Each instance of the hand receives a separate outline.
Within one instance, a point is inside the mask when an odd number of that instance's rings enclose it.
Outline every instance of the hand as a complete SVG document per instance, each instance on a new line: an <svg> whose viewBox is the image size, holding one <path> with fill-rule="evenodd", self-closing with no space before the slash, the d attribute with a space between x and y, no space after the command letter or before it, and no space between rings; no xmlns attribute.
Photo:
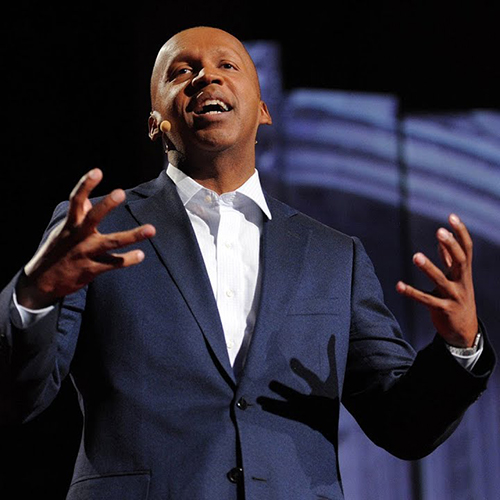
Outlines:
<svg viewBox="0 0 500 500"><path fill-rule="evenodd" d="M17 299L20 304L28 308L37 309L50 305L60 298L76 291L87 284L100 274L109 270L127 267L141 262L144 258L144 253L138 249L123 253L113 253L113 251L154 236L155 228L151 225L145 225L131 230L104 235L97 231L97 226L110 211L125 200L124 190L114 190L93 207L88 196L102 179L102 172L95 168L82 177L70 195L69 206L66 218L52 230L46 241L24 269L25 273L20 279L16 289Z"/></svg>
<svg viewBox="0 0 500 500"><path fill-rule="evenodd" d="M458 347L471 347L478 332L478 325L472 275L472 240L466 227L456 215L450 215L449 221L456 235L444 228L440 228L437 232L439 252L445 268L445 273L437 267L422 253L414 254L413 263L424 272L435 285L434 293L426 293L402 282L398 282L396 288L398 292L428 307L434 325L438 332L448 344Z"/></svg>

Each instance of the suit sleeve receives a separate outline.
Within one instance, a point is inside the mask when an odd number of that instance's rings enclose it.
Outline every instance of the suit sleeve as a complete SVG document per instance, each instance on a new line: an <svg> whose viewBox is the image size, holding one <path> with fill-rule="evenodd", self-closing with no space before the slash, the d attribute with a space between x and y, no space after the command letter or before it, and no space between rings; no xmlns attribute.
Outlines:
<svg viewBox="0 0 500 500"><path fill-rule="evenodd" d="M56 303L52 311L33 324L23 329L17 327L11 316L12 298L15 287L22 271L19 271L0 294L0 423L12 423L29 421L47 408L57 395L63 379L67 376L76 346L83 311L85 307L86 287ZM67 202L58 206L44 236L42 243L50 232L66 215Z"/></svg>
<svg viewBox="0 0 500 500"><path fill-rule="evenodd" d="M397 457L405 459L417 459L427 455L443 442L455 429L467 408L475 401L486 388L487 382L495 363L495 355L485 334L484 350L480 359L472 371L466 370L456 361L438 335L426 348L417 353L404 341L397 322L384 304L381 288L370 261L359 241L354 240L353 278L352 283L350 340L343 396L343 402L371 440Z"/></svg>

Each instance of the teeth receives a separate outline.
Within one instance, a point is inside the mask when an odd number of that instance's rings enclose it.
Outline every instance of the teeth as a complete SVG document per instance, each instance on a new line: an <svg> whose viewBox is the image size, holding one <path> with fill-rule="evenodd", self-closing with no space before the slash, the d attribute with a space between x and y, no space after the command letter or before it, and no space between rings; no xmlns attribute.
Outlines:
<svg viewBox="0 0 500 500"><path fill-rule="evenodd" d="M229 111L229 106L225 103L222 101L218 99L209 99L201 103L201 105L202 109L208 106L218 106L224 111ZM223 111L215 110L211 110L207 112L205 113L208 114L219 113Z"/></svg>
<svg viewBox="0 0 500 500"><path fill-rule="evenodd" d="M226 103L218 99L211 99L213 100L208 100L203 103L203 106L214 105L218 105L227 112L229 109Z"/></svg>

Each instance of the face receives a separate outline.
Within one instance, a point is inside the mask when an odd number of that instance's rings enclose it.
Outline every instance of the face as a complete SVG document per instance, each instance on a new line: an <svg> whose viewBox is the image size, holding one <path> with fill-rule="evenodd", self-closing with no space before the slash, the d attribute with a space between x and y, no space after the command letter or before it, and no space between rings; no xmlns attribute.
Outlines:
<svg viewBox="0 0 500 500"><path fill-rule="evenodd" d="M265 104L261 99L257 74L250 57L241 43L229 33L213 28L194 28L177 34L164 45L159 54L153 72L151 90L153 112L150 121L150 136L154 139L159 135L158 128L161 121L167 119L173 126L167 137L176 150L186 155L193 148L197 150L221 151L233 148L254 148L258 125L271 123L271 118Z"/></svg>

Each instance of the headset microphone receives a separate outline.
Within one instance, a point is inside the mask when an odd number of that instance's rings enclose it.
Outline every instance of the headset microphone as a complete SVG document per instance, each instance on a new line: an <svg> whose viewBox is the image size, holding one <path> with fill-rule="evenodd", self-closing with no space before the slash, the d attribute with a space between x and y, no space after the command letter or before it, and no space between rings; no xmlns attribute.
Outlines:
<svg viewBox="0 0 500 500"><path fill-rule="evenodd" d="M160 126L160 130L164 133L168 133L171 129L172 128L171 123L167 120L165 120L161 122Z"/></svg>

